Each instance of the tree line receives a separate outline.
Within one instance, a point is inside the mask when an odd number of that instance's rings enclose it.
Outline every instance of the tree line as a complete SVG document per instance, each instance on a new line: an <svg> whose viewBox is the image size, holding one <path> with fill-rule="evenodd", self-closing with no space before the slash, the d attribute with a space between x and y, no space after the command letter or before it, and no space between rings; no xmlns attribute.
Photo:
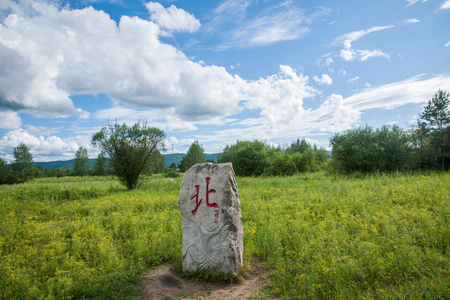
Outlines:
<svg viewBox="0 0 450 300"><path fill-rule="evenodd" d="M226 146L222 153L218 155L218 163L231 162L237 176L288 176L302 172L313 172L324 170L329 172L350 173L359 172L363 173L425 170L437 170L448 171L450 164L450 94L440 90L428 101L415 126L405 129L395 126L385 126L376 129L367 126L336 134L331 138L332 156L327 151L309 143L304 139L298 139L289 145L275 147L258 140L250 141L237 141L236 144ZM205 150L197 141L193 142L188 151L178 165L173 164L169 169L165 167L164 157L158 149L164 150L165 132L157 128L148 126L147 122L142 121L130 126L116 123L109 123L93 136L92 144L101 150L93 170L87 170L88 159L87 148L80 147L75 155L74 168L71 173L76 176L115 174L128 189L135 189L142 181L144 175L165 172L167 177L175 177L195 164L206 162ZM24 143L13 149L14 161L8 166L4 160L0 159L0 184L22 183L39 175L39 170L35 169L32 154Z"/></svg>

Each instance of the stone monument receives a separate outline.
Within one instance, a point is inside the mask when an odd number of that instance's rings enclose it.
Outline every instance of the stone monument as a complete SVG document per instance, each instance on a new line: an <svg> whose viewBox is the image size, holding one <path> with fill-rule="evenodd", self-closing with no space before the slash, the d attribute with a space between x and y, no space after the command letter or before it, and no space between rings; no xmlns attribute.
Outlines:
<svg viewBox="0 0 450 300"><path fill-rule="evenodd" d="M242 220L238 190L233 169L231 163L215 164L211 163L195 164L183 176L179 198L179 204L182 216L182 227L183 239L182 248L183 270L192 271L199 269L209 269L227 274L231 272L238 272L242 266L243 260L243 235Z"/></svg>

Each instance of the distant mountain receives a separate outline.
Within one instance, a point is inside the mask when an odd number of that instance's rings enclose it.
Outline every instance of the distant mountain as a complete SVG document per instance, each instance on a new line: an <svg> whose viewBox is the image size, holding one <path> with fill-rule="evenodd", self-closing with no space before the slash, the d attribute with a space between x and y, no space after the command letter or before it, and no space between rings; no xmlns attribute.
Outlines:
<svg viewBox="0 0 450 300"><path fill-rule="evenodd" d="M61 161L41 162L35 162L36 167L40 166L44 168L48 168L49 170L62 169L73 169L74 167L74 159L66 161ZM97 159L89 159L88 166L89 169L92 169Z"/></svg>
<svg viewBox="0 0 450 300"><path fill-rule="evenodd" d="M71 160L65 161L38 162L35 162L35 166L40 166L44 168L48 168L49 170L62 169L74 169L74 159ZM169 167L172 163L179 164L183 156L187 154L179 153L172 154L164 154L165 160L165 164ZM218 152L213 154L206 154L206 160L213 160L217 163L217 158ZM92 169L95 164L96 159L89 159L88 168Z"/></svg>

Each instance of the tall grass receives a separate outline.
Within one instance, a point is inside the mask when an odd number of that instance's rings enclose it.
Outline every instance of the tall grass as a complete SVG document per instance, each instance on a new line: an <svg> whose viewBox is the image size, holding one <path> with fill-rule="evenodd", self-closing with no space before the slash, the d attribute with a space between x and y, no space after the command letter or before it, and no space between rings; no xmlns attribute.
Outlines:
<svg viewBox="0 0 450 300"><path fill-rule="evenodd" d="M281 295L287 299L393 299L416 299L420 298L435 299L450 299L450 250L450 173L425 176L417 175L372 175L365 178L329 177L319 174L309 174L283 179L277 178L241 179L240 189L244 210L245 242L247 254L267 263L273 271L267 291Z"/></svg>
<svg viewBox="0 0 450 300"><path fill-rule="evenodd" d="M247 261L257 260L267 265L271 273L266 292L278 294L286 299L393 299L450 299L450 250L450 174L405 175L401 174L341 177L315 173L291 177L237 178L243 217L245 257ZM0 192L0 299L121 299L135 294L136 283L145 271L167 262L181 265L181 215L178 208L178 195L181 177L174 183L159 177L153 177L140 190L126 192L113 177L81 177L77 178L40 179L30 183L12 186L2 186Z"/></svg>
<svg viewBox="0 0 450 300"><path fill-rule="evenodd" d="M181 216L178 209L177 197L179 183L174 183L161 179L154 179L152 183L140 190L129 192L119 187L114 179L100 179L91 177L52 182L44 180L22 185L7 187L0 192L0 299L78 299L82 298L119 299L132 295L135 291L135 285L143 271L179 257L181 236L180 231Z"/></svg>

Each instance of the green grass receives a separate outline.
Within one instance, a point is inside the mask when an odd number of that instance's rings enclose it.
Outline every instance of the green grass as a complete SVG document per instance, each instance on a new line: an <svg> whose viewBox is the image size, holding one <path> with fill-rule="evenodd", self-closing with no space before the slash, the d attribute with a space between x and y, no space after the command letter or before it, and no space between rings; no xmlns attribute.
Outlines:
<svg viewBox="0 0 450 300"><path fill-rule="evenodd" d="M271 272L270 281L265 290L288 299L450 299L450 173L406 175L337 176L318 173L289 177L237 178L243 214L245 261L261 261ZM181 263L181 215L178 208L178 195L181 178L177 178L175 183L155 175L137 191L127 191L113 177L84 177L41 179L21 185L0 187L0 299L120 299L137 294L136 285L143 273L159 265L169 262L179 267Z"/></svg>

